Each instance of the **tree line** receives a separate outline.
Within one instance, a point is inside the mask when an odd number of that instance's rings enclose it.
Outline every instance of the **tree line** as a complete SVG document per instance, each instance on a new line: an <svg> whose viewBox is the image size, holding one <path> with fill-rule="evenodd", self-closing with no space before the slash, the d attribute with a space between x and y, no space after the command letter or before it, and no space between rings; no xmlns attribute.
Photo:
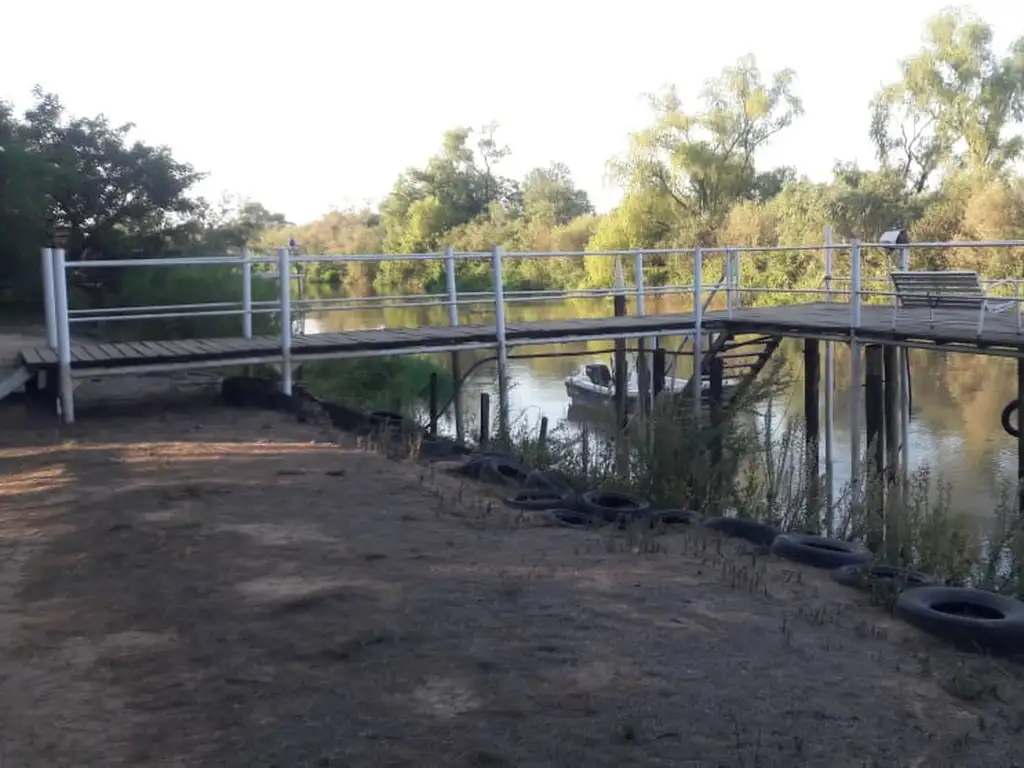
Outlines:
<svg viewBox="0 0 1024 768"><path fill-rule="evenodd" d="M651 98L652 120L607 167L624 192L619 206L599 216L565 165L556 163L515 180L500 171L510 153L495 124L447 131L435 156L401 174L378 209L332 211L312 223L297 226L257 202L231 199L213 202L189 194L203 175L164 148L130 141L131 125L113 125L103 117L70 117L56 96L36 89L32 106L20 116L0 102L0 260L8 294L33 300L38 294L38 247L48 242L65 247L71 259L114 258L274 248L294 240L309 253L430 252L450 245L461 251L487 251L493 243L515 251L563 251L789 245L821 242L824 226L832 226L837 238L874 238L894 225L907 226L916 241L1024 239L1024 183L1019 164L1024 152L1024 37L1002 52L994 50L991 26L963 11L950 9L927 22L920 51L901 63L901 78L879 90L865 111L865 126L877 152L877 169L838 162L828 183L813 182L791 167L767 168L757 163L760 150L804 114L792 69L764 75L750 54L710 79L693 108L672 88ZM435 290L444 284L440 263L412 261L310 266L312 278L345 282L352 290ZM509 261L505 278L516 287L608 285L609 259L565 258ZM1021 254L951 250L933 255L934 267L960 266L1023 274ZM819 257L767 259L755 264L767 287L796 285L812 279ZM652 283L687 279L688 259L650 259ZM489 282L488 264L483 260L460 263L459 283L473 288Z"/></svg>

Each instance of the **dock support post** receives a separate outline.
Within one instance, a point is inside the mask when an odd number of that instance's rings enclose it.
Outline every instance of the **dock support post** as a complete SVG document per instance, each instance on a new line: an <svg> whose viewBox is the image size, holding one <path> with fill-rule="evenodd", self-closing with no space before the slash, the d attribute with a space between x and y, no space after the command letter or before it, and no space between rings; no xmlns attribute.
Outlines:
<svg viewBox="0 0 1024 768"><path fill-rule="evenodd" d="M74 424L75 418L73 380L71 374L71 338L67 292L67 286L65 252L64 248L57 248L52 250L53 258L52 268L54 279L54 297L59 374L60 414L65 424Z"/></svg>
<svg viewBox="0 0 1024 768"><path fill-rule="evenodd" d="M899 350L900 409L900 477L905 501L909 484L910 468L910 412L911 404L910 349L902 346ZM910 254L909 247L903 246L900 251L900 269L904 271L909 270L910 262Z"/></svg>
<svg viewBox="0 0 1024 768"><path fill-rule="evenodd" d="M429 436L436 439L438 432L438 376L436 370L429 375L428 404L429 412Z"/></svg>
<svg viewBox="0 0 1024 768"><path fill-rule="evenodd" d="M884 413L883 356L881 346L871 344L865 348L865 416L869 463L869 470L867 476L869 480L867 513L870 515L867 527L868 547L874 552L878 552L883 537L884 503L884 495L883 491L885 443L883 428Z"/></svg>
<svg viewBox="0 0 1024 768"><path fill-rule="evenodd" d="M480 448L486 448L489 442L490 428L490 395L486 392L482 392L480 396L480 413L479 436Z"/></svg>
<svg viewBox="0 0 1024 768"><path fill-rule="evenodd" d="M549 421L547 416L543 416L540 421L539 430L538 445L541 450L545 449L547 444L547 440Z"/></svg>
<svg viewBox="0 0 1024 768"><path fill-rule="evenodd" d="M616 416L615 430L616 462L616 472L621 479L629 476L629 458L626 432L628 425L628 369L625 338L616 338L613 343L614 389L614 400ZM626 293L621 261L616 258L613 292L614 317L625 317L627 313Z"/></svg>
<svg viewBox="0 0 1024 768"><path fill-rule="evenodd" d="M664 391L666 375L666 353L664 348L659 346L653 351L652 399L655 403L660 394Z"/></svg>
<svg viewBox="0 0 1024 768"><path fill-rule="evenodd" d="M861 504L862 479L861 444L862 353L863 345L854 338L850 343L850 388L849 393L850 447L850 501L851 507L856 508Z"/></svg>
<svg viewBox="0 0 1024 768"><path fill-rule="evenodd" d="M493 288L495 299L495 318L498 353L498 385L499 407L498 416L499 436L502 441L507 440L509 436L508 366L504 299L503 294L502 255L500 246L494 245L492 249L492 272Z"/></svg>
<svg viewBox="0 0 1024 768"><path fill-rule="evenodd" d="M637 368L638 400L638 411L645 420L649 417L651 411L650 378L647 352L648 346L646 337L638 337ZM645 314L645 291L643 271L644 260L642 251L638 251L635 255L634 264L636 291L636 315L642 318Z"/></svg>
<svg viewBox="0 0 1024 768"><path fill-rule="evenodd" d="M290 396L292 392L291 337L290 273L289 248L279 248L277 252L278 260L280 327L280 347L282 359L280 388L282 393Z"/></svg>
<svg viewBox="0 0 1024 768"><path fill-rule="evenodd" d="M242 267L242 303L243 307L242 326L243 337L246 339L252 339L252 265L249 251L247 247L243 247L241 255Z"/></svg>
<svg viewBox="0 0 1024 768"><path fill-rule="evenodd" d="M694 320L694 339L693 343L694 355L693 376L695 376L693 390L695 423L699 425L701 416L703 372L703 350L702 339L703 303L702 288L703 256L701 248L694 249L693 268Z"/></svg>
<svg viewBox="0 0 1024 768"><path fill-rule="evenodd" d="M459 444L464 443L465 435L462 404L460 357L458 351L452 351L451 356L451 373L453 381L453 391L452 400L454 412L456 439ZM446 250L445 263L446 286L448 295L448 305L449 323L452 328L459 326L454 250L450 245Z"/></svg>
<svg viewBox="0 0 1024 768"><path fill-rule="evenodd" d="M817 518L820 511L820 421L819 402L820 380L820 358L819 341L807 338L804 342L804 399L805 421L805 449L808 497L807 502L807 513Z"/></svg>
<svg viewBox="0 0 1024 768"><path fill-rule="evenodd" d="M884 398L885 466L885 481L887 487L895 485L899 475L900 441L900 418L899 397L900 393L899 356L899 348L892 346L884 346L883 351Z"/></svg>
<svg viewBox="0 0 1024 768"><path fill-rule="evenodd" d="M722 429L725 422L723 406L724 402L724 362L718 355L714 355L710 361L709 399L712 436L710 448L710 477L711 481L710 496L712 507L716 514L720 513L722 505L723 473L723 438Z"/></svg>
<svg viewBox="0 0 1024 768"><path fill-rule="evenodd" d="M41 248L41 272L47 339L47 343L51 350L56 351L58 346L56 313L55 306L55 294L53 248Z"/></svg>
<svg viewBox="0 0 1024 768"><path fill-rule="evenodd" d="M828 341L825 345L824 388L825 434L825 475L827 512L830 520L835 508L834 447L834 391L835 387L834 362L834 342ZM825 298L830 304L834 299L832 290L833 268L832 233L831 227L825 227Z"/></svg>

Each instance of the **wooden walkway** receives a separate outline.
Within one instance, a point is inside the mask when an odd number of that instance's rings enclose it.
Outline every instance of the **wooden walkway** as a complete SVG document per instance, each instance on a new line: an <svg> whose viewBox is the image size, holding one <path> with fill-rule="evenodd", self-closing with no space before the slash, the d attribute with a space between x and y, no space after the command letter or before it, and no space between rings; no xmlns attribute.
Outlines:
<svg viewBox="0 0 1024 768"><path fill-rule="evenodd" d="M892 329L892 307L864 306L856 338L864 343L907 344L1024 358L1024 334L1018 333L1016 316L1011 311L1001 315L988 314L981 338L976 333L977 312L965 311L936 311L934 324L929 323L927 310L901 310L897 327ZM276 337L258 337L250 339L239 338L109 343L72 343L72 369L80 375L121 372L137 369L174 368L280 361L280 340ZM492 324L353 331L293 336L291 354L294 363L303 360L495 347L495 329ZM850 305L843 303L816 303L777 307L735 310L731 319L725 311L705 313L703 330L850 341ZM639 317L605 317L508 324L506 333L509 346L642 336L672 335L694 330L693 314L676 314ZM21 350L23 362L30 369L52 367L58 362L56 353L46 346Z"/></svg>

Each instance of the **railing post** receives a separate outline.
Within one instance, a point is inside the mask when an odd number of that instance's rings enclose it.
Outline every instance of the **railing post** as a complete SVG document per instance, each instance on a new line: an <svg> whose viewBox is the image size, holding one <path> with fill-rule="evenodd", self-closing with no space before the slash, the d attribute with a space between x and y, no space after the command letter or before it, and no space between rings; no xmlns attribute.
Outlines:
<svg viewBox="0 0 1024 768"><path fill-rule="evenodd" d="M701 248L694 249L693 264L694 321L694 340L693 344L694 356L693 372L694 382L693 388L695 415L699 423L702 401L703 367L702 362L703 346L701 342L702 336L703 308L702 283L703 257Z"/></svg>
<svg viewBox="0 0 1024 768"><path fill-rule="evenodd" d="M860 327L861 323L861 300L862 296L861 279L861 252L859 239L853 238L851 241L851 328L856 329Z"/></svg>
<svg viewBox="0 0 1024 768"><path fill-rule="evenodd" d="M456 267L453 248L449 246L446 250L445 257L445 270L448 304L449 323L452 328L459 326L459 317L457 300L456 273ZM457 351L452 351L451 356L451 370L453 382L453 401L456 435L457 442L463 444L465 438L463 414L461 400L461 373L459 355Z"/></svg>
<svg viewBox="0 0 1024 768"><path fill-rule="evenodd" d="M48 346L53 350L57 349L58 341L54 297L54 273L53 252L52 248L41 248L41 271L47 339Z"/></svg>
<svg viewBox="0 0 1024 768"><path fill-rule="evenodd" d="M493 289L495 300L495 314L496 336L498 352L498 384L499 406L498 420L499 428L499 436L502 441L506 441L509 435L508 370L508 360L506 340L506 334L505 313L503 291L502 258L501 248L497 245L492 245L492 273Z"/></svg>
<svg viewBox="0 0 1024 768"><path fill-rule="evenodd" d="M725 311L729 318L732 319L732 303L733 299L732 280L732 258L736 252L730 248L725 251Z"/></svg>
<svg viewBox="0 0 1024 768"><path fill-rule="evenodd" d="M901 347L899 350L898 361L900 388L900 435L900 469L901 487L900 492L905 500L908 492L910 463L910 437L909 433L910 419L910 401L909 348ZM910 269L910 249L905 244L900 250L900 270L905 271ZM1018 306L1018 333L1020 329L1020 315Z"/></svg>
<svg viewBox="0 0 1024 768"><path fill-rule="evenodd" d="M648 346L646 337L640 336L637 341L638 348L637 355L637 377L639 413L644 417L650 415L651 409L649 366L647 354ZM634 266L636 290L636 315L642 318L645 314L645 290L643 270L644 264L643 251L637 251L634 260Z"/></svg>
<svg viewBox="0 0 1024 768"><path fill-rule="evenodd" d="M743 294L741 288L741 279L742 269L741 252L734 248L733 255L733 273L735 309L743 309Z"/></svg>
<svg viewBox="0 0 1024 768"><path fill-rule="evenodd" d="M279 248L277 253L278 259L280 330L280 343L282 359L281 380L280 387L283 394L292 395L291 333L290 280L291 273L289 248Z"/></svg>
<svg viewBox="0 0 1024 768"><path fill-rule="evenodd" d="M242 263L242 292L243 314L243 337L247 339L252 339L252 265L249 251L247 247L243 247L241 255Z"/></svg>
<svg viewBox="0 0 1024 768"><path fill-rule="evenodd" d="M60 413L65 424L73 424L75 419L73 385L71 373L71 338L67 292L65 252L61 247L52 250L52 271L54 278L54 297L59 374Z"/></svg>
<svg viewBox="0 0 1024 768"><path fill-rule="evenodd" d="M825 437L826 512L830 521L835 505L834 470L834 343L827 340L825 347L824 381ZM826 301L831 303L833 299L832 287L833 271L832 227L826 227L824 231L825 245L825 289Z"/></svg>

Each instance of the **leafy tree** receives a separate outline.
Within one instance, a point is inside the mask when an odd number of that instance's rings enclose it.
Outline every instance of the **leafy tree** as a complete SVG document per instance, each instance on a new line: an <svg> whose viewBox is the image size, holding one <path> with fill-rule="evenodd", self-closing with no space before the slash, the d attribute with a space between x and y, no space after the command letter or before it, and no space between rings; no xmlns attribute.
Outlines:
<svg viewBox="0 0 1024 768"><path fill-rule="evenodd" d="M688 216L703 218L713 225L721 221L735 202L755 195L757 176L754 164L756 152L803 112L802 104L793 92L794 73L788 69L774 74L770 83L765 83L753 56L746 56L709 83L702 94L703 111L686 113L674 87L652 101L656 121L649 128L633 135L628 157L612 163L611 172L631 191L650 189L668 195Z"/></svg>
<svg viewBox="0 0 1024 768"><path fill-rule="evenodd" d="M536 168L528 173L522 184L522 197L525 216L530 220L544 223L549 226L558 226L566 224L576 218L592 213L593 209L586 191L577 188L573 182L571 171L563 163L553 163L547 168Z"/></svg>
<svg viewBox="0 0 1024 768"><path fill-rule="evenodd" d="M1024 36L1015 41L1007 55L999 58L992 49L991 26L961 10L950 9L928 21L923 49L902 63L902 80L884 87L872 102L871 134L881 164L897 171L910 192L921 193L938 170L949 163L974 171L984 168L1004 170L1024 154L1024 138L1006 133L1011 123L1024 121Z"/></svg>
<svg viewBox="0 0 1024 768"><path fill-rule="evenodd" d="M134 238L136 244L145 244L151 253L179 237L188 218L197 211L197 202L187 196L187 192L202 177L190 164L177 162L166 147L156 147L128 140L133 125L112 126L105 117L83 118L67 116L58 98L37 87L34 91L35 103L25 114L18 131L27 148L54 168L48 183L49 221L54 240L63 245L73 259L123 252L127 238Z"/></svg>

